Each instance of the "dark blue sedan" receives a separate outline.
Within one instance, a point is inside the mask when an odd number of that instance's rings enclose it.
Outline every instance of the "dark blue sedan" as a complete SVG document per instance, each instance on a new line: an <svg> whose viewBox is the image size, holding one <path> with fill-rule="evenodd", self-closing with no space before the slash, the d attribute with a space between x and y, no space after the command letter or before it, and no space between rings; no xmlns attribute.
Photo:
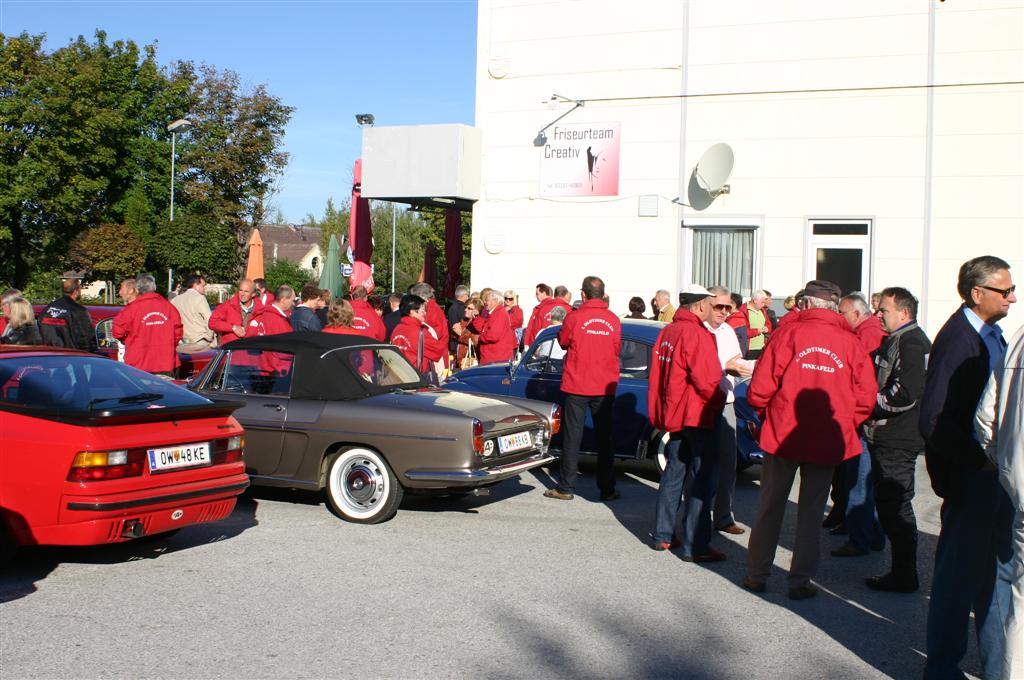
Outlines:
<svg viewBox="0 0 1024 680"><path fill-rule="evenodd" d="M653 428L648 419L647 399L649 367L653 344L665 324L655 321L623 319L620 361L620 379L614 403L614 453L622 459L653 460L661 471L665 466L664 450L669 436ZM494 395L523 397L563 404L564 398L560 389L564 352L557 344L558 326L544 329L517 362L491 364L462 370L448 379L444 387L453 390ZM738 399L736 406L738 433L738 467L742 469L762 459L752 434L757 425L756 417L745 401L745 385L742 386L743 399ZM594 429L588 412L580 451L595 454ZM556 434L552 446L553 450L560 448L560 436Z"/></svg>

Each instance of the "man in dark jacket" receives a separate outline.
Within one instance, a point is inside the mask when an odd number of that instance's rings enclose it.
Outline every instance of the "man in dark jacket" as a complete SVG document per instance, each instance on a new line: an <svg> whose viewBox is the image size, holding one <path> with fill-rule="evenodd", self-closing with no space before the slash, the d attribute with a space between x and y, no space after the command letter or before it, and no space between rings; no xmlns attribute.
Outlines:
<svg viewBox="0 0 1024 680"><path fill-rule="evenodd" d="M862 452L858 429L871 413L878 392L872 365L865 351L838 312L839 287L832 282L815 280L804 286L803 310L793 322L778 329L755 368L748 393L748 404L762 414L762 427L759 439L764 455L758 516L751 532L748 550L747 575L741 586L756 592L763 592L772 568L789 495L798 470L801 478L797 515L797 528L788 580L790 599L799 600L815 596L818 588L811 583L820 559L820 518L826 503L834 466Z"/></svg>
<svg viewBox="0 0 1024 680"><path fill-rule="evenodd" d="M453 327L462 322L465 316L466 304L469 298L469 289L463 285L458 285L454 292L453 298L446 313L446 319L450 333L449 334L449 352L453 357L457 353L458 345L458 335Z"/></svg>
<svg viewBox="0 0 1024 680"><path fill-rule="evenodd" d="M316 284L308 283L301 289L301 303L293 308L290 320L292 328L295 332L308 331L318 331L323 330L320 321L316 315L316 311L319 307L320 301L320 289Z"/></svg>
<svg viewBox="0 0 1024 680"><path fill-rule="evenodd" d="M680 308L676 310L671 321L659 334L652 354L648 395L648 412L651 423L658 431L669 433L670 439L666 452L667 465L659 484L652 548L661 551L674 547L673 536L686 477L693 480L686 494L683 534L677 544L683 549L683 561L712 562L725 560L725 554L711 548L711 510L717 486L718 450L714 432L727 396L720 388L723 372L714 335L703 324L711 319L714 299L709 291L693 283L679 295Z"/></svg>
<svg viewBox="0 0 1024 680"><path fill-rule="evenodd" d="M568 314L558 334L559 345L567 351L561 384L565 399L564 405L561 467L556 488L545 491L544 496L561 500L573 500L578 470L578 455L584 427L585 409L589 408L593 419L598 460L597 479L601 500L614 500L620 496L615 488L612 419L612 409L619 376L619 358L621 346L621 322L604 300L605 290L603 279L590 275L582 281L583 305Z"/></svg>
<svg viewBox="0 0 1024 680"><path fill-rule="evenodd" d="M920 402L924 389L927 357L931 350L931 342L916 322L918 301L907 289L892 286L882 292L879 313L884 329L888 334L875 356L876 374L879 390L875 409L864 431L870 447L877 513L883 529L892 547L892 566L888 573L870 577L866 581L868 587L877 590L897 592L915 592L918 588L917 555L918 532L912 504L917 457L925 445L918 430Z"/></svg>
<svg viewBox="0 0 1024 680"><path fill-rule="evenodd" d="M45 344L52 346L74 348L95 353L98 347L93 325L87 309L78 302L81 294L79 279L64 279L62 287L63 295L48 305L39 315L39 326L41 338Z"/></svg>
<svg viewBox="0 0 1024 680"><path fill-rule="evenodd" d="M980 256L961 265L956 288L963 302L937 334L933 346L922 400L919 427L925 443L926 461L934 492L943 498L940 535L936 551L926 638L926 678L963 677L958 667L966 651L969 621L973 610L984 677L1000 677L1005 644L1003 613L1008 612L1010 599L1009 562L1013 509L993 467L974 433L974 413L990 374L1002 361L1006 345L997 322L1005 316L1016 299L1008 263L994 256Z"/></svg>

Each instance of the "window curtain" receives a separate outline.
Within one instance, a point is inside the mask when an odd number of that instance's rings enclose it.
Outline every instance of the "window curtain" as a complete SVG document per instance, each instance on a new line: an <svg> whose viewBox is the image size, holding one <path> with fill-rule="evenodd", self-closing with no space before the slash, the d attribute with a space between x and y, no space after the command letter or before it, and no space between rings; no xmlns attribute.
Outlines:
<svg viewBox="0 0 1024 680"><path fill-rule="evenodd" d="M695 229L693 241L694 265L694 281L706 286L723 285L747 299L752 292L754 231L750 229Z"/></svg>

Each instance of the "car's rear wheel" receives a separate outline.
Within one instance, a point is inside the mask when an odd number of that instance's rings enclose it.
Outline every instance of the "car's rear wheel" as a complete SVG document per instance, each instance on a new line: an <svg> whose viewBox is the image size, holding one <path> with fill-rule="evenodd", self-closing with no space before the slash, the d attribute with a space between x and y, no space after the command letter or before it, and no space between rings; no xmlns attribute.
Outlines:
<svg viewBox="0 0 1024 680"><path fill-rule="evenodd" d="M387 520L394 515L403 495L403 488L381 455L367 448L353 448L334 454L327 466L327 495L332 508L346 520L357 523L373 524Z"/></svg>

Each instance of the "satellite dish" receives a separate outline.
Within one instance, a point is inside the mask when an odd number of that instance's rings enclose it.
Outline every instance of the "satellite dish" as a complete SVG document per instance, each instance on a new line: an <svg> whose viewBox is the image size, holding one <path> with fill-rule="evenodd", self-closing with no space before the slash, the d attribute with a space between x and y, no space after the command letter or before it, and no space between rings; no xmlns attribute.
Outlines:
<svg viewBox="0 0 1024 680"><path fill-rule="evenodd" d="M734 163L734 153L731 147L725 143L717 143L706 150L694 170L694 175L701 188L710 194L726 193L723 189L730 178Z"/></svg>

